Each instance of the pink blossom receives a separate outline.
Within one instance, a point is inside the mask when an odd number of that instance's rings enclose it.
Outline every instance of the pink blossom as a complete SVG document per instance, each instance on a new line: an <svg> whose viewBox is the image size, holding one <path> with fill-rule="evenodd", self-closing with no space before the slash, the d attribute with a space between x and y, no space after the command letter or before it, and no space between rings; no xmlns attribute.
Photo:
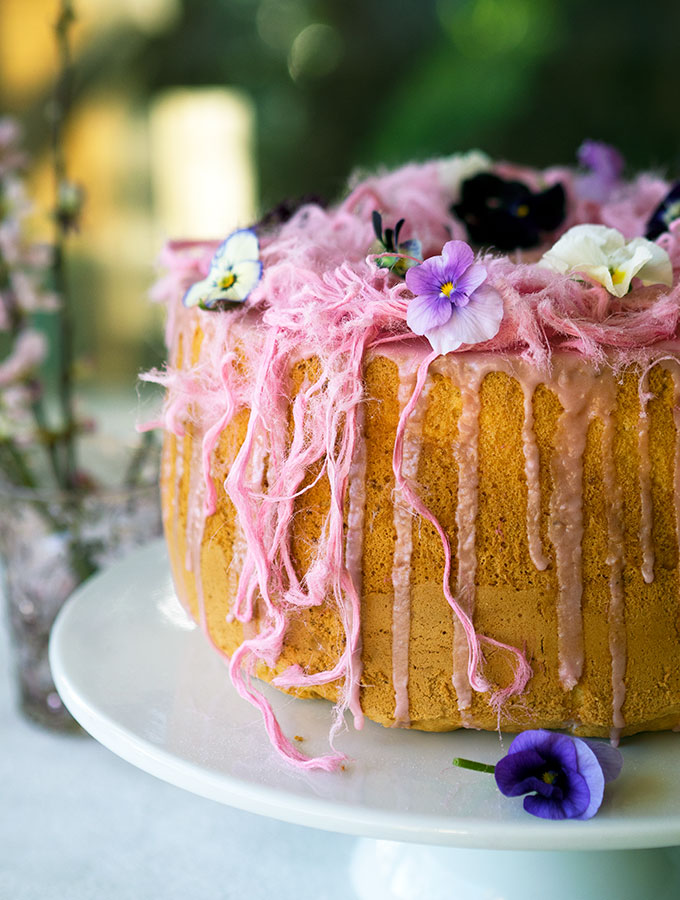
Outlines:
<svg viewBox="0 0 680 900"><path fill-rule="evenodd" d="M47 344L45 336L35 329L27 328L19 334L8 357L0 363L0 387L5 387L26 377L44 360L47 352Z"/></svg>
<svg viewBox="0 0 680 900"><path fill-rule="evenodd" d="M4 117L0 119L0 177L4 177L8 173L25 165L25 155L18 149L18 145L21 138L21 130L16 120L8 117Z"/></svg>

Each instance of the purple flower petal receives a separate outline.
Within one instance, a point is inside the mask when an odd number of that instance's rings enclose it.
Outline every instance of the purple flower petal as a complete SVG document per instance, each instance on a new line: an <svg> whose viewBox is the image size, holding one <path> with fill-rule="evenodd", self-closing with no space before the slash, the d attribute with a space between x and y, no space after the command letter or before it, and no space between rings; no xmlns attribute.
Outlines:
<svg viewBox="0 0 680 900"><path fill-rule="evenodd" d="M521 795L538 788L532 783L536 778L536 773L545 767L545 759L536 749L530 748L516 753L510 752L496 764L494 775L498 788L504 795L509 797Z"/></svg>
<svg viewBox="0 0 680 900"><path fill-rule="evenodd" d="M466 270L472 266L474 259L474 253L470 247L466 242L458 240L454 240L446 243L442 250L442 254L445 264L447 279L455 283L459 280Z"/></svg>
<svg viewBox="0 0 680 900"><path fill-rule="evenodd" d="M468 267L459 277L455 283L455 294L462 293L469 297L485 282L487 275L487 270L482 264L475 264Z"/></svg>
<svg viewBox="0 0 680 900"><path fill-rule="evenodd" d="M423 335L432 329L445 324L451 317L453 308L449 299L438 293L419 294L411 300L407 309L407 323L410 329L416 334ZM414 270L410 268L407 275Z"/></svg>
<svg viewBox="0 0 680 900"><path fill-rule="evenodd" d="M414 295L425 294L439 293L439 278L435 276L432 270L432 265L429 259L427 259L418 266L413 266L406 274L406 286Z"/></svg>
<svg viewBox="0 0 680 900"><path fill-rule="evenodd" d="M578 149L577 156L580 164L610 183L616 182L620 178L624 165L624 159L616 148L603 142L591 140L585 140Z"/></svg>
<svg viewBox="0 0 680 900"><path fill-rule="evenodd" d="M581 739L592 751L595 755L603 773L605 784L617 778L622 770L623 762L623 757L620 751L607 742L584 739Z"/></svg>
<svg viewBox="0 0 680 900"><path fill-rule="evenodd" d="M624 165L623 157L616 148L598 141L586 140L579 148L577 153L579 163L585 168L589 170L588 174L577 176L576 181L578 192L583 197L599 203L604 203L619 182Z"/></svg>
<svg viewBox="0 0 680 900"><path fill-rule="evenodd" d="M578 772L587 782L590 793L589 802L584 810L575 817L582 819L591 818L597 811L601 805L604 792L605 780L602 768L597 757L591 748L584 740L574 739L574 744L576 749Z"/></svg>
<svg viewBox="0 0 680 900"><path fill-rule="evenodd" d="M560 757L563 764L575 768L577 761L576 752L574 746L574 739L568 736L542 729L535 729L520 733L514 738L508 750L508 755L530 749L538 750L544 757L546 753Z"/></svg>
<svg viewBox="0 0 680 900"><path fill-rule="evenodd" d="M568 783L562 798L541 796L537 794L529 795L523 800L524 809L534 815L544 818L556 819L573 818L580 819L590 817L585 814L588 809L591 798L591 791L587 781L579 772L567 770L564 774Z"/></svg>
<svg viewBox="0 0 680 900"><path fill-rule="evenodd" d="M442 355L457 349L463 344L474 344L489 340L497 334L503 317L503 300L493 288L482 287L474 293L466 306L452 307L452 314L445 324L427 331L426 335L433 349Z"/></svg>
<svg viewBox="0 0 680 900"><path fill-rule="evenodd" d="M509 755L531 751L539 752L545 759L550 758L552 764L558 763L563 772L578 772L586 781L589 791L589 802L580 813L571 812L570 817L591 818L599 808L603 798L605 779L599 760L592 748L592 744L583 740L542 730L535 730L522 733L515 738L509 749ZM615 770L614 761L611 771ZM600 743L600 747L608 746Z"/></svg>
<svg viewBox="0 0 680 900"><path fill-rule="evenodd" d="M523 793L529 794L524 801L524 809L532 814L546 818L565 818L588 819L596 813L602 803L605 781L603 769L591 742L542 730L523 732L514 739L506 756L496 765L495 776L499 789L507 796L516 796ZM605 759L610 777L615 777L620 769L617 750L612 754L606 748L601 755ZM597 744L597 753L607 745Z"/></svg>

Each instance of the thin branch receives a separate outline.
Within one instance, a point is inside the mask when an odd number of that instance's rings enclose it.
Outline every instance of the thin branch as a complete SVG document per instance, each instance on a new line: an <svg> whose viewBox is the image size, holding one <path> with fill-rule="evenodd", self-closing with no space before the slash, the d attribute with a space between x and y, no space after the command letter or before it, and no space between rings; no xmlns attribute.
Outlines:
<svg viewBox="0 0 680 900"><path fill-rule="evenodd" d="M63 199L68 187L64 141L66 124L71 110L73 77L70 32L75 19L75 12L71 0L61 0L59 13L54 29L59 61L59 75L56 83L52 114L52 134L53 170L56 196L54 213L55 225L55 235L52 264L52 272L54 288L61 300L58 316L59 342L59 369L58 390L62 422L60 429L63 433L62 488L72 487L76 481L75 415L73 403L73 364L74 360L72 299L70 293L66 267L66 246L68 233L74 223L73 218L63 209Z"/></svg>

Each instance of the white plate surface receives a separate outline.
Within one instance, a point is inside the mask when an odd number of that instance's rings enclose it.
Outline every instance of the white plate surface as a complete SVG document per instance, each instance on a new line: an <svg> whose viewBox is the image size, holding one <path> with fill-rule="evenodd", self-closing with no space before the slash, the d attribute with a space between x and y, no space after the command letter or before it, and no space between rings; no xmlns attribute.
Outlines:
<svg viewBox="0 0 680 900"><path fill-rule="evenodd" d="M345 771L333 774L292 770L270 747L258 712L238 697L230 683L225 663L185 614L175 597L164 544L156 541L88 582L74 594L62 611L53 630L49 657L59 692L78 722L106 747L143 770L189 791L245 810L312 827L376 838L464 847L507 849L614 849L680 845L680 734L653 734L627 739L623 747L625 762L622 776L608 787L601 812L591 821L544 822L523 812L520 800L501 797L491 776L454 768L449 762L456 755L493 763L503 754L498 735L476 732L433 734L383 728L368 721L361 733L350 729L338 739L338 746L350 759ZM324 702L296 700L262 684L286 733L305 737L299 747L309 754L326 753L332 706Z"/></svg>

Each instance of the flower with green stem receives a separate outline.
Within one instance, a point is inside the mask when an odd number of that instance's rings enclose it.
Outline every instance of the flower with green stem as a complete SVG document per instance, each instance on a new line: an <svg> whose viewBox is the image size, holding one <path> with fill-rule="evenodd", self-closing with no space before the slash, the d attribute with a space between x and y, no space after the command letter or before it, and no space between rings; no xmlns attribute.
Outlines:
<svg viewBox="0 0 680 900"><path fill-rule="evenodd" d="M497 786L503 795L509 797L524 796L523 809L532 815L546 819L588 819L595 815L602 804L605 784L617 778L621 771L623 760L620 752L609 744L538 729L525 731L514 738L506 755L494 766L457 757L452 761L455 766L494 775Z"/></svg>
<svg viewBox="0 0 680 900"><path fill-rule="evenodd" d="M405 218L400 219L393 228L383 228L382 216L377 210L372 213L372 222L379 249L374 259L376 264L380 268L387 268L398 277L403 279L410 268L419 264L422 260L422 249L421 242L415 238L400 242L400 233L405 223Z"/></svg>

